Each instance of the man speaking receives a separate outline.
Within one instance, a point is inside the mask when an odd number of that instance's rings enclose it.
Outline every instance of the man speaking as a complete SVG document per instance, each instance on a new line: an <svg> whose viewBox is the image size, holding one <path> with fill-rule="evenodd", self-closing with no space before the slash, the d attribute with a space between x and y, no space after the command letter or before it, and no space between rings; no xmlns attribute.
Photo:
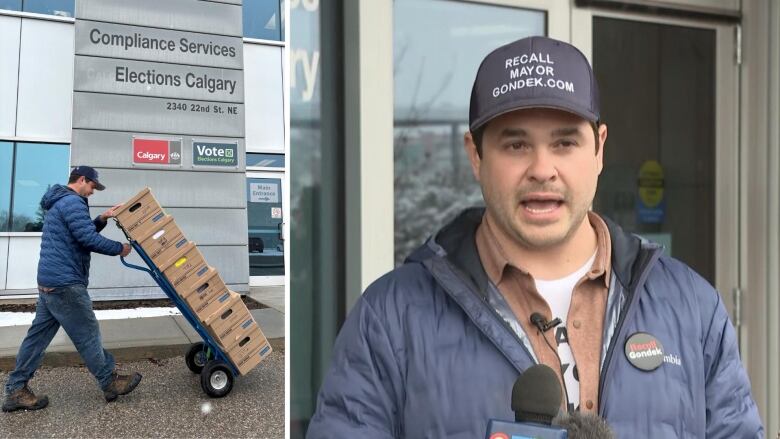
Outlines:
<svg viewBox="0 0 780 439"><path fill-rule="evenodd" d="M738 353L734 331L717 291L687 265L664 255L657 245L645 242L590 209L603 163L608 127L600 120L598 87L587 59L574 46L544 37L530 37L500 47L487 56L478 69L471 96L468 132L463 142L487 207L466 210L410 255L406 263L373 283L360 298L341 330L308 432L310 438L359 437L382 438L484 438L488 419L513 420L509 399L517 376L536 363L552 367L564 391L562 408L602 416L619 438L668 438L763 437L763 430Z"/></svg>

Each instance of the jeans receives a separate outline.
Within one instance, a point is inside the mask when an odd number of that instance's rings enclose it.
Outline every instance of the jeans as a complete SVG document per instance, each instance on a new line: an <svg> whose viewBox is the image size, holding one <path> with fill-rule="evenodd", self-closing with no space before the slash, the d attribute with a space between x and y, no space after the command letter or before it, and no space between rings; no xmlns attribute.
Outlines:
<svg viewBox="0 0 780 439"><path fill-rule="evenodd" d="M89 370L95 377L101 389L105 390L111 383L115 364L113 356L103 348L98 322L92 308L92 302L84 285L72 285L57 288L50 292L40 291L36 306L36 315L28 332L18 351L15 368L10 374L5 387L6 394L10 394L21 388L31 379L43 360L45 351L61 326L69 336Z"/></svg>

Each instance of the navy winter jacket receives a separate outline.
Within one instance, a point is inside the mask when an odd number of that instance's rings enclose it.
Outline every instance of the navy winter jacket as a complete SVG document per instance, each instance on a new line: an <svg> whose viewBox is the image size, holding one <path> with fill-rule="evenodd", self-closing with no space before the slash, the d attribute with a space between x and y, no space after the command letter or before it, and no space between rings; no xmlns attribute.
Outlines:
<svg viewBox="0 0 780 439"><path fill-rule="evenodd" d="M78 284L88 286L91 251L112 256L119 255L122 250L122 243L102 237L99 233L107 224L99 216L93 220L90 217L87 199L66 186L54 185L43 196L40 204L45 213L37 278L38 285L46 287L58 287Z"/></svg>
<svg viewBox="0 0 780 439"><path fill-rule="evenodd" d="M373 283L360 298L341 329L308 432L308 438L484 438L488 419L515 420L510 405L512 386L519 375L536 361L525 335L496 311L497 290L485 275L473 239L484 210L470 208L409 257L406 263ZM735 334L718 292L682 262L661 255L660 248L625 232L607 219L612 243L612 277L605 318L599 390L599 415L604 417L619 438L763 438L763 429L737 349ZM624 353L625 341L636 332L648 332L660 341L666 356L660 367L648 373L633 366Z"/></svg>

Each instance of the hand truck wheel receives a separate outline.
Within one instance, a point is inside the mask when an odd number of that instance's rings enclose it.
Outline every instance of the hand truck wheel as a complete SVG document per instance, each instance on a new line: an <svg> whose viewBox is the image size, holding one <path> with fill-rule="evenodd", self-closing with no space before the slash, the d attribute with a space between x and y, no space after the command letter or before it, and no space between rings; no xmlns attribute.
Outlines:
<svg viewBox="0 0 780 439"><path fill-rule="evenodd" d="M194 373L199 374L201 372L208 361L206 349L203 342L198 342L191 345L186 354L185 358L185 362L188 368Z"/></svg>
<svg viewBox="0 0 780 439"><path fill-rule="evenodd" d="M227 364L219 360L212 360L207 362L201 373L201 387L208 396L215 398L225 397L232 389L234 381L233 373Z"/></svg>

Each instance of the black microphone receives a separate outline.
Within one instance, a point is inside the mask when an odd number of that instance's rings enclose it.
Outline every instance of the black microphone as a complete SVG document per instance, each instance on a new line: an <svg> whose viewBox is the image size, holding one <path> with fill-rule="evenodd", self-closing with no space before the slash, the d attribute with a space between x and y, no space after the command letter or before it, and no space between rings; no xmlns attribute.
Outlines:
<svg viewBox="0 0 780 439"><path fill-rule="evenodd" d="M515 436L545 439L566 439L566 431L559 427L551 425L553 420L559 413L561 405L561 388L557 376L553 370L546 365L538 364L529 368L518 377L512 389L511 407L515 414L515 423L491 419L488 424L486 439L508 439Z"/></svg>
<svg viewBox="0 0 780 439"><path fill-rule="evenodd" d="M549 330L562 323L561 319L557 317L551 321L548 322L546 318L541 314L537 312L531 313L530 319L531 323L538 328L541 332L545 332Z"/></svg>
<svg viewBox="0 0 780 439"><path fill-rule="evenodd" d="M605 421L600 417L576 411L568 414L564 413L561 414L553 420L553 425L559 426L566 429L568 435L568 439L614 439L615 437L613 432Z"/></svg>

